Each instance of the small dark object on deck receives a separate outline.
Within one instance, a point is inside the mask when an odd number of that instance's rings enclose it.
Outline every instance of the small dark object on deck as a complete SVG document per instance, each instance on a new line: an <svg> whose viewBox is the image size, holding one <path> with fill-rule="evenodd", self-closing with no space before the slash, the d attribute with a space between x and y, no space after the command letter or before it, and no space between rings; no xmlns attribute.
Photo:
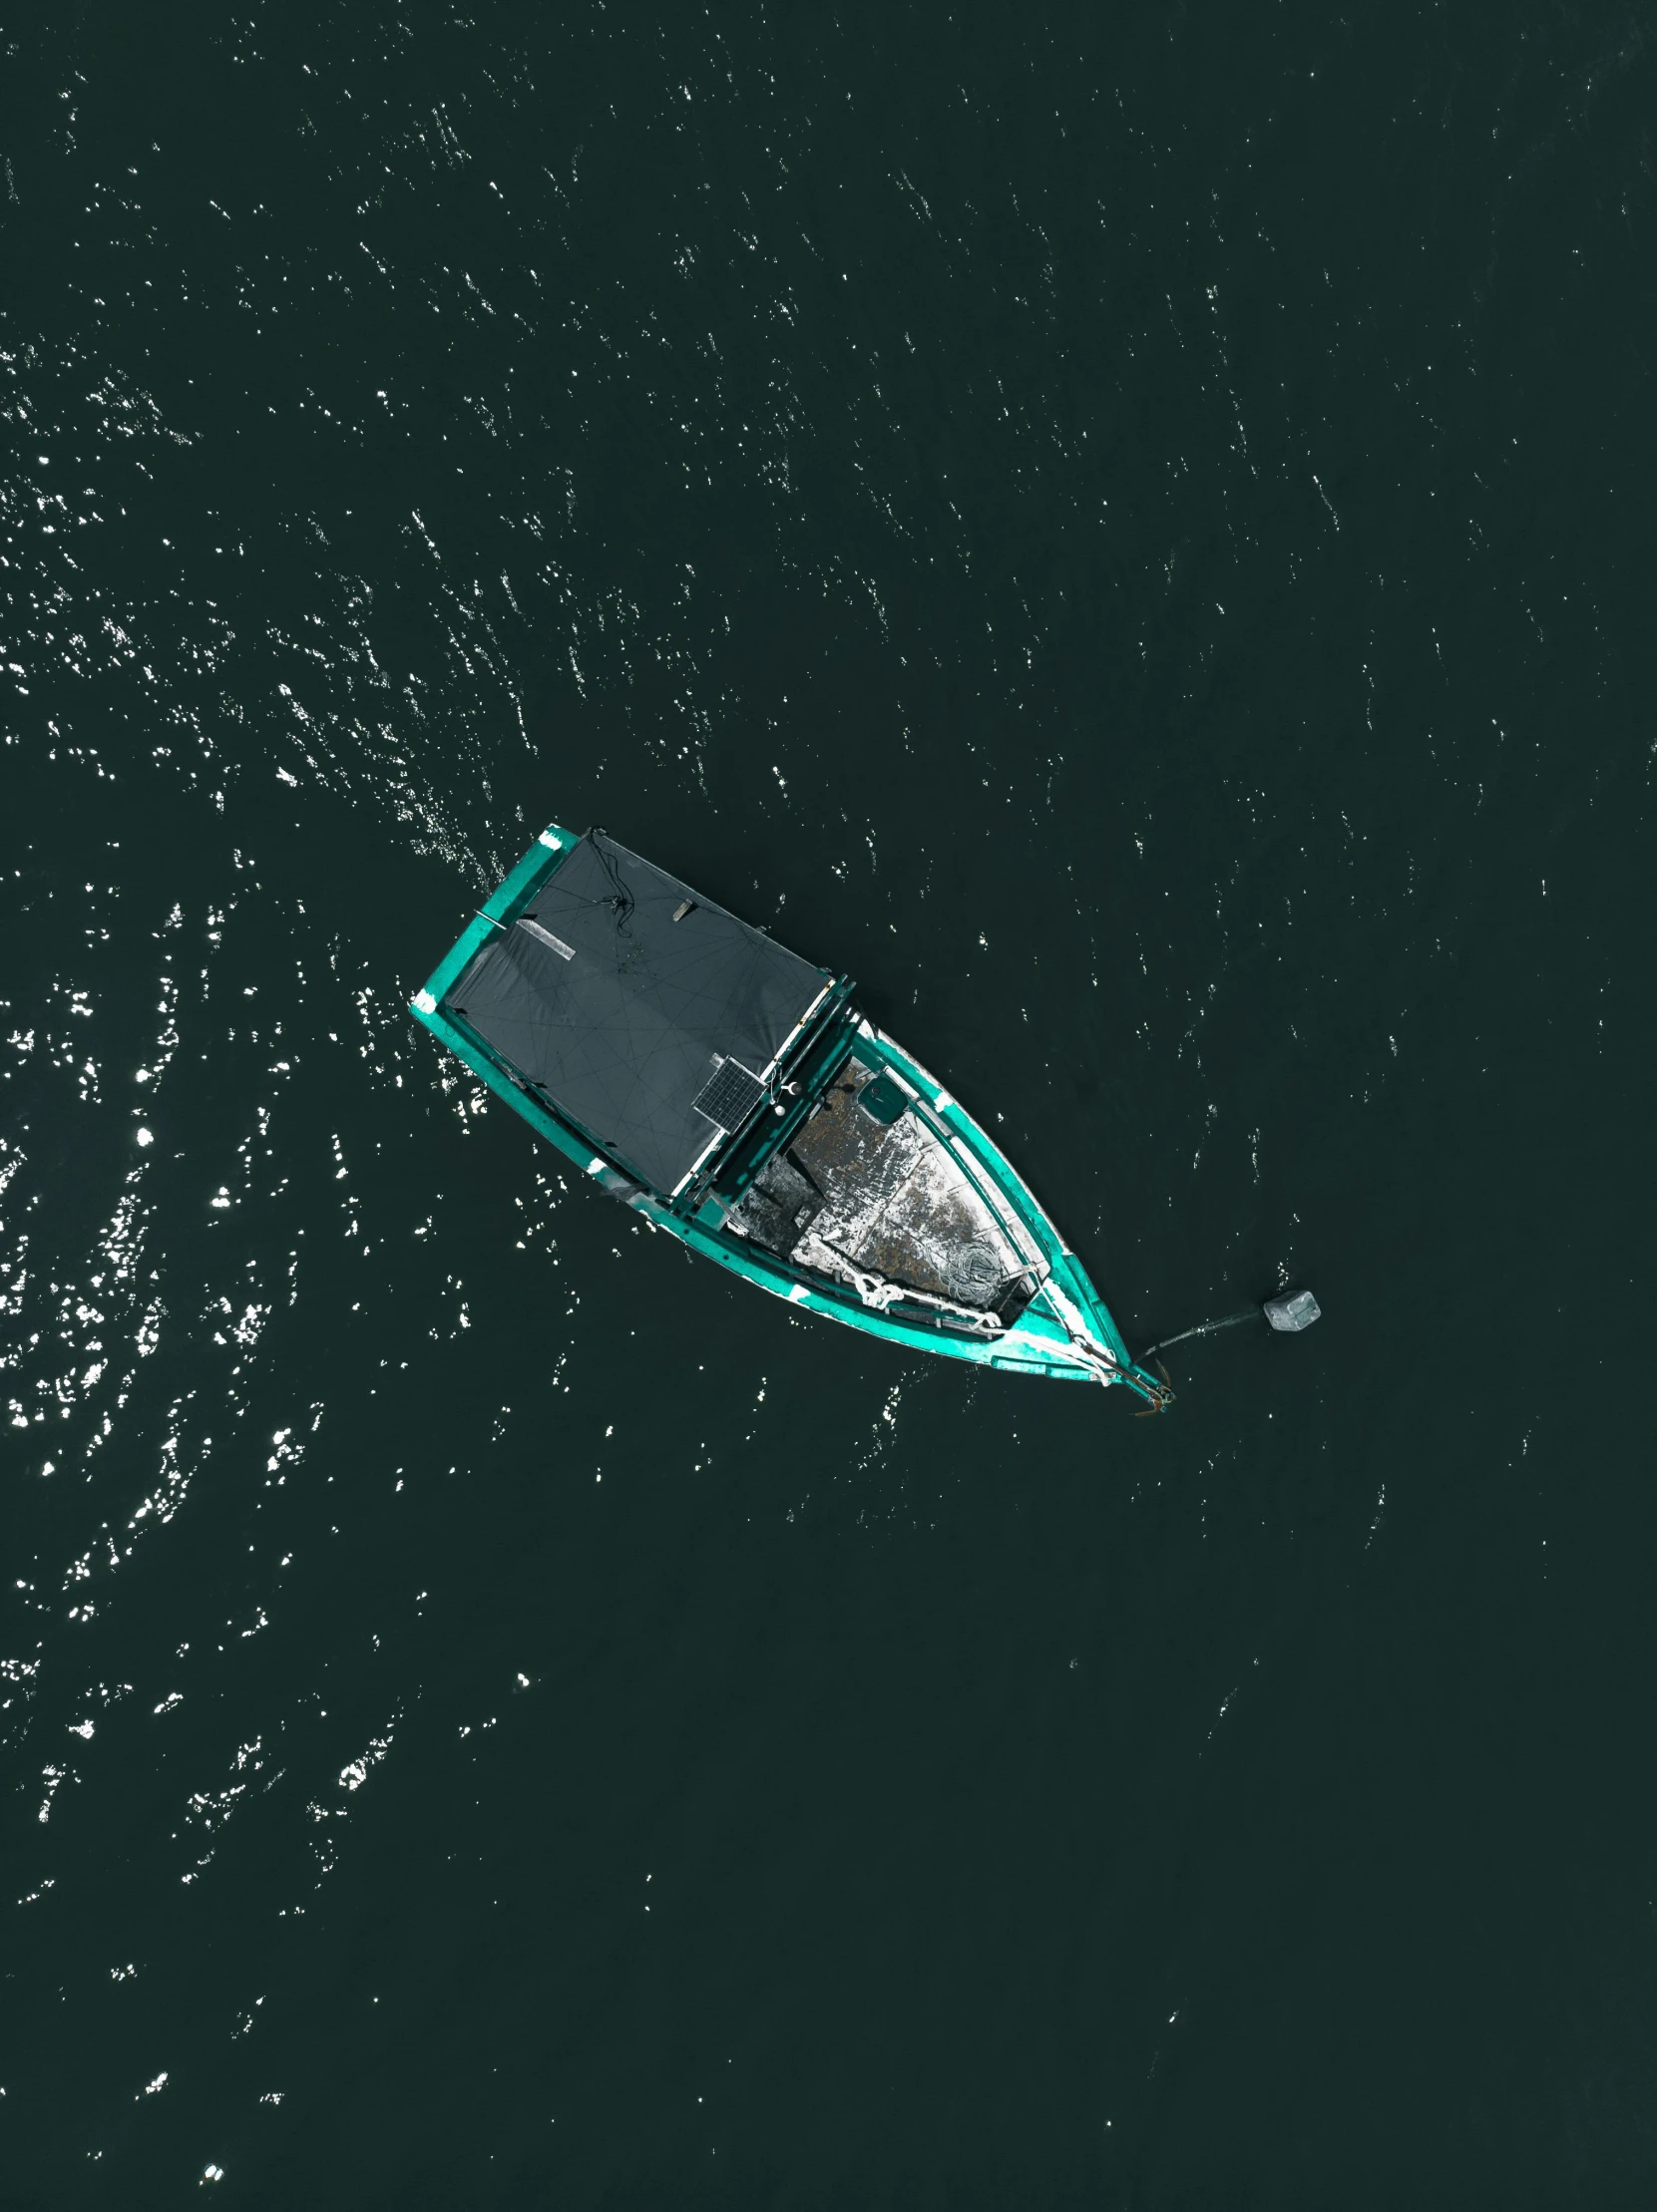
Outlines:
<svg viewBox="0 0 1657 2212"><path fill-rule="evenodd" d="M858 1093L857 1104L876 1123L888 1126L898 1121L906 1109L907 1101L903 1092L887 1073L883 1072L865 1084Z"/></svg>
<svg viewBox="0 0 1657 2212"><path fill-rule="evenodd" d="M1310 1326L1320 1317L1321 1309L1314 1295L1307 1290L1289 1294L1284 1294L1266 1301L1261 1309L1273 1330L1287 1332L1298 1332Z"/></svg>

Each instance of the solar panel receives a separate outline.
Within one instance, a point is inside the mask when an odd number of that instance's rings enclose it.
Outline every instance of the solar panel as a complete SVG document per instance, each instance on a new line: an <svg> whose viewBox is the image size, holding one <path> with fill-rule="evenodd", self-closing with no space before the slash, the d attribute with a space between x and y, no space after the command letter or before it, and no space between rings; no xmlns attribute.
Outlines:
<svg viewBox="0 0 1657 2212"><path fill-rule="evenodd" d="M734 1060L726 1057L692 1101L693 1109L726 1133L739 1129L764 1098L764 1089L757 1079Z"/></svg>

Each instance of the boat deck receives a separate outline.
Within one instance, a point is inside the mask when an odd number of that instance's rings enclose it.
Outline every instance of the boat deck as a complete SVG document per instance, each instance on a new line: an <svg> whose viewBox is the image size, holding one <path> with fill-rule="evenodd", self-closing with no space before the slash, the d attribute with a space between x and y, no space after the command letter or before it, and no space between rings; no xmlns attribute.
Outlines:
<svg viewBox="0 0 1657 2212"><path fill-rule="evenodd" d="M881 1120L858 1101L877 1073L854 1060L848 1063L790 1145L765 1170L729 1220L731 1228L796 1265L837 1282L853 1281L856 1272L1005 1321L1028 1294L1023 1260L942 1139L912 1111Z"/></svg>

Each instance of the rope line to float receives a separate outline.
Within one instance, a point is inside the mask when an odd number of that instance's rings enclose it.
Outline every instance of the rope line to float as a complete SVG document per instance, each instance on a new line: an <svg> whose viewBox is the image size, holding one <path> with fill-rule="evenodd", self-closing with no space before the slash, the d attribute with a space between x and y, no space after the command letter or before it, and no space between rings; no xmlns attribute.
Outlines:
<svg viewBox="0 0 1657 2212"><path fill-rule="evenodd" d="M1190 1338L1208 1335L1259 1317L1259 1306L1252 1306L1232 1314L1194 1326L1153 1344L1140 1357L1147 1360L1156 1352Z"/></svg>

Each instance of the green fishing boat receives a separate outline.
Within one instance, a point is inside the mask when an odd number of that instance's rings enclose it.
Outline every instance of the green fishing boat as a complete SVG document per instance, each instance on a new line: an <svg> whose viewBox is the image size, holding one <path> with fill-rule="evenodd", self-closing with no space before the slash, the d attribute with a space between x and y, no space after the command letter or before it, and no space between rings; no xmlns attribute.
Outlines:
<svg viewBox="0 0 1657 2212"><path fill-rule="evenodd" d="M1159 1410L1166 1386L1134 1363L1104 1302L1058 1231L991 1138L921 1065L859 1012L850 978L816 966L597 831L580 836L553 825L498 888L411 1002L412 1011L485 1083L582 1171L655 1230L792 1304L910 1348L1022 1373L1126 1386Z"/></svg>

